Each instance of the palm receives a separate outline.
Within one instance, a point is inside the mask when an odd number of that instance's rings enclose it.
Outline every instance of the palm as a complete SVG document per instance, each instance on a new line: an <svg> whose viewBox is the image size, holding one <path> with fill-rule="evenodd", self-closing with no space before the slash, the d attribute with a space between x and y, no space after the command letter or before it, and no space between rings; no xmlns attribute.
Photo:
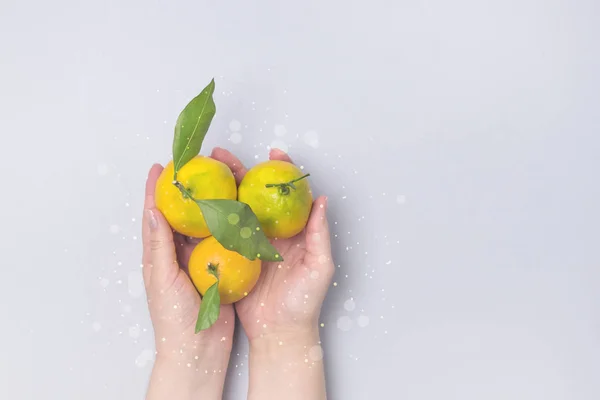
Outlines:
<svg viewBox="0 0 600 400"><path fill-rule="evenodd" d="M290 239L273 241L273 243L284 259L282 263L272 262L263 262L263 271L255 287L248 296L236 304L237 313L250 339L270 332L272 328L278 328L282 326L291 327L306 320L306 315L312 315L309 311L310 304L315 300L308 298L310 279L310 273L305 261L306 253L304 243L304 233Z"/></svg>
<svg viewBox="0 0 600 400"><path fill-rule="evenodd" d="M219 319L212 329L204 332L200 335L195 335L195 326L201 301L198 293L187 273L189 257L197 242L188 240L183 236L177 233L173 233L173 243L179 268L161 279L152 272L152 268L144 269L149 306L153 321L157 322L155 328L157 337L162 339L158 342L163 350L174 351L179 351L181 346L188 345L192 348L198 341L200 336L214 336L217 341L223 337L232 338L234 326L234 311L231 305L221 307ZM154 207L154 199L147 196L154 194L157 179L163 169L157 167L152 169L149 175L146 191L148 207ZM144 264L151 264L150 259L145 259ZM166 340L177 336L178 340Z"/></svg>
<svg viewBox="0 0 600 400"><path fill-rule="evenodd" d="M284 260L280 262L263 262L260 278L254 288L246 297L235 304L237 313L249 339L259 336L287 330L294 330L298 327L306 326L307 321L316 323L323 298L313 293L325 293L327 287L333 273L333 267L330 255L329 242L329 234L324 214L325 198L319 198L314 202L310 218L304 231L293 238L287 239L271 240ZM230 167L239 183L245 174L246 170L239 160L229 152L221 149L214 149L212 157L225 163ZM275 151L271 151L270 158L291 162L286 153Z"/></svg>

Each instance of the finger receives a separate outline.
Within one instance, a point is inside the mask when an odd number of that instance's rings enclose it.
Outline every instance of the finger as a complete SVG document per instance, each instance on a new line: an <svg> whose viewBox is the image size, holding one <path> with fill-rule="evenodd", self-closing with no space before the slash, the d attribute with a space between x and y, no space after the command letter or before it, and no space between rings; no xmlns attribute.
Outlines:
<svg viewBox="0 0 600 400"><path fill-rule="evenodd" d="M239 184L245 175L247 170L243 164L239 159L226 149L215 147L211 154L211 158L222 162L228 166L232 172L236 180L236 183Z"/></svg>
<svg viewBox="0 0 600 400"><path fill-rule="evenodd" d="M293 163L292 159L291 159L287 153L279 149L274 148L270 150L269 155L269 159L272 160L278 160Z"/></svg>
<svg viewBox="0 0 600 400"><path fill-rule="evenodd" d="M185 236L185 239L186 243L194 245L196 245L202 241L203 240L202 238L198 238L189 236Z"/></svg>
<svg viewBox="0 0 600 400"><path fill-rule="evenodd" d="M146 209L155 207L154 194L157 180L162 172L163 168L160 164L154 164L151 168L148 174L145 187L145 193L144 212L142 217L143 221L142 234L144 244L146 241L146 224L144 219L146 215ZM143 246L142 266L144 282L147 288L149 286L152 269L151 266L151 254L148 246Z"/></svg>
<svg viewBox="0 0 600 400"><path fill-rule="evenodd" d="M146 287L154 286L161 290L169 287L177 275L179 269L176 260L176 255L172 229L162 214L156 207L154 196L157 180L161 173L163 168L159 165L154 165L149 172L146 184L142 234L143 238L143 263L144 279Z"/></svg>
<svg viewBox="0 0 600 400"><path fill-rule="evenodd" d="M306 247L308 262L316 267L320 267L327 268L333 264L331 257L331 249L329 228L326 216L327 200L326 196L321 196L314 201L309 219L306 228Z"/></svg>
<svg viewBox="0 0 600 400"><path fill-rule="evenodd" d="M174 241L176 249L177 254L177 258L180 268L184 270L187 274L189 272L188 263L192 252L195 247L202 239L192 238L183 235L175 232L174 237Z"/></svg>

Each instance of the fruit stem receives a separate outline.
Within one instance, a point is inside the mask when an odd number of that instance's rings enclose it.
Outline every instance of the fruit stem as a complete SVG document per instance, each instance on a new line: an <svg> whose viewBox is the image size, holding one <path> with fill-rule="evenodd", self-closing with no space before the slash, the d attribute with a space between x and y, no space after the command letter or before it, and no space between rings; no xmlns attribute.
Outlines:
<svg viewBox="0 0 600 400"><path fill-rule="evenodd" d="M194 201L196 201L195 200L189 191L179 182L175 180L174 179L173 183L182 193L185 198L188 198Z"/></svg>
<svg viewBox="0 0 600 400"><path fill-rule="evenodd" d="M300 177L289 182L288 184L291 184L306 178L310 176L310 173L309 173L307 174L306 174Z"/></svg>
<svg viewBox="0 0 600 400"><path fill-rule="evenodd" d="M266 189L267 188L277 187L279 189L280 193L284 195L288 195L290 192L290 188L295 190L296 188L294 184L294 183L306 178L310 176L310 174L306 174L300 177L284 183L270 183L265 185Z"/></svg>
<svg viewBox="0 0 600 400"><path fill-rule="evenodd" d="M218 264L213 264L209 262L208 265L208 272L214 276L218 279Z"/></svg>

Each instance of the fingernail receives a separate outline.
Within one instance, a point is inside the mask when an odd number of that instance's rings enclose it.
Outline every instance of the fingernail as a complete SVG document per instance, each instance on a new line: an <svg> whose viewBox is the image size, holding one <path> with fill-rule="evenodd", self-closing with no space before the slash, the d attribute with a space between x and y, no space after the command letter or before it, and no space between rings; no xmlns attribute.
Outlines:
<svg viewBox="0 0 600 400"><path fill-rule="evenodd" d="M152 231L156 230L158 226L158 222L156 218L155 214L152 209L148 209L147 211L146 209L148 225Z"/></svg>

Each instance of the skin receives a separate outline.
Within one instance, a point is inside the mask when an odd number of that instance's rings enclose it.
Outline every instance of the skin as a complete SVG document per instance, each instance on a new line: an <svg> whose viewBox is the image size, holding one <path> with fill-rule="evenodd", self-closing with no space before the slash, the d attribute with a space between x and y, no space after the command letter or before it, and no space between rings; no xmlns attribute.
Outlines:
<svg viewBox="0 0 600 400"><path fill-rule="evenodd" d="M277 399L326 399L325 381L318 322L321 307L334 272L334 266L331 255L329 227L326 218L327 200L324 196L315 199L306 228L297 236L287 239L272 240L285 262L264 262L260 278L252 292L245 298L235 304L235 309L250 342L250 377L248 398L252 400ZM223 149L215 149L213 154L230 167L239 183L247 170L235 156ZM278 150L271 150L269 159L292 162L287 154Z"/></svg>
<svg viewBox="0 0 600 400"><path fill-rule="evenodd" d="M200 296L186 273L189 257L196 243L190 243L182 236L174 233L164 217L156 207L154 196L156 183L163 168L159 165L154 165L148 175L143 217L143 273L150 314L154 330L157 354L147 393L146 400L180 399L184 400L191 399L216 400L222 398L225 377L230 355L235 321L232 305L221 306L219 319L211 329L203 331L196 335L194 330L200 304Z"/></svg>
<svg viewBox="0 0 600 400"><path fill-rule="evenodd" d="M252 400L289 399L326 400L325 378L318 324L320 309L334 272L330 246L330 236L326 216L327 198L320 197L315 200L306 228L294 238L274 240L273 243L286 261L279 263L263 262L261 274L255 287L244 299L235 304L235 310L249 339L250 349L250 373L248 398ZM195 335L194 330L200 299L186 272L189 256L195 244L174 233L160 212L156 209L153 192L162 167L155 165L150 171L147 183L143 227L144 246L143 269L151 317L155 332L157 355L147 394L146 400L181 399L221 399L226 371L230 355L234 324L234 311L232 306L222 306L219 321L209 329ZM247 170L242 163L228 151L216 148L210 156L230 166L238 185ZM292 162L286 153L272 149L270 159Z"/></svg>

